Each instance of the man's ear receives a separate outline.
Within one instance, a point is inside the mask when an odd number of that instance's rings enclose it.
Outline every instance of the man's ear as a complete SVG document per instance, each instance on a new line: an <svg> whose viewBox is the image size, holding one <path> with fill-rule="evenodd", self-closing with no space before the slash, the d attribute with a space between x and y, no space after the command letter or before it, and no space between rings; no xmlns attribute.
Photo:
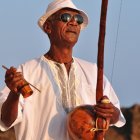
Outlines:
<svg viewBox="0 0 140 140"><path fill-rule="evenodd" d="M48 21L46 21L43 28L46 33L49 34L51 33L51 23Z"/></svg>

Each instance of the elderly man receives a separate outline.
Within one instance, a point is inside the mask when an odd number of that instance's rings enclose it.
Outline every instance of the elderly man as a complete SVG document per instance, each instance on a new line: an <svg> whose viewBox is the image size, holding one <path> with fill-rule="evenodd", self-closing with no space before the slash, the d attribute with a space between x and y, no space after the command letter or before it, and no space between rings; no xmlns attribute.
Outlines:
<svg viewBox="0 0 140 140"><path fill-rule="evenodd" d="M18 69L11 67L6 73L5 78L6 86L1 92L0 101L1 113L0 130L5 131L14 126L17 140L68 140L69 136L67 133L67 128L66 123L67 115L71 110L77 106L81 105L88 104L94 105L96 102L95 97L96 91L97 69L96 65L74 57L72 56L73 48L78 40L79 36L81 30L85 28L88 23L88 18L86 14L82 11L76 8L76 7L71 0L56 0L49 4L46 12L39 20L39 25L43 31L47 34L50 40L50 50L40 57L36 59L31 60L19 66ZM104 94L108 97L111 102L105 106L99 103L94 108L97 115L110 119L110 123L114 125L118 127L124 126L125 120L120 110L119 101L114 91L111 86L106 77L104 77ZM40 94L36 89L33 89L33 94L27 98L23 98L22 94L20 94L20 90L23 85L25 79L34 85L41 90Z"/></svg>

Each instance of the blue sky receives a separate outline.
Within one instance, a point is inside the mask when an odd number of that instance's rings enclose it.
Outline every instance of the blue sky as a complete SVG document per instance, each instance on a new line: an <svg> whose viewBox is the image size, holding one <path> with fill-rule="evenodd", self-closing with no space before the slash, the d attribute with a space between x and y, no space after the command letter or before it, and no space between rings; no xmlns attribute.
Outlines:
<svg viewBox="0 0 140 140"><path fill-rule="evenodd" d="M122 9L120 17L120 22L118 23L121 0L109 0L107 22L106 40L105 47L105 73L110 81L112 78L112 84L120 100L122 106L132 106L133 104L140 103L140 96L139 92L140 82L140 46L140 41L139 37L140 31L140 8L139 10L140 0L122 0ZM13 1L5 0L1 0L0 3L0 52L0 66L5 65L8 67L13 66L17 67L20 64L24 62L33 58L38 57L46 52L49 48L49 41L47 37L38 26L37 23L38 18L44 13L49 2L53 0L35 0L37 1L29 0L11 0ZM83 9L89 16L89 24L87 28L83 31L81 33L79 40L74 49L74 56L87 60L91 62L96 62L97 54L97 49L99 29L100 10L101 4L101 0L73 0L77 6L79 8ZM4 85L4 79L5 71L1 66L0 71L0 90ZM118 37L117 44L116 41L117 29L119 23ZM115 53L114 70L113 66L114 53ZM112 70L113 72L113 76L111 76ZM116 44L116 52L115 49L115 44Z"/></svg>

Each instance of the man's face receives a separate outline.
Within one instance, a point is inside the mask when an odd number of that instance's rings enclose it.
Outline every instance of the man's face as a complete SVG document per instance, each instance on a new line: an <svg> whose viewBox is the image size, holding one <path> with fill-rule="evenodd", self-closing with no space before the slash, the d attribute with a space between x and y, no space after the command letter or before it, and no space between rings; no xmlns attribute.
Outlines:
<svg viewBox="0 0 140 140"><path fill-rule="evenodd" d="M77 22L74 18L73 16L78 15L76 14L80 14L78 12L70 9L61 9L63 10L59 10L55 15L53 15L50 25L51 29L50 36L51 42L56 44L67 43L69 46L70 44L74 45L77 41L80 33L81 25L77 23ZM65 22L60 19L60 17L65 13L70 14L72 18L69 21Z"/></svg>

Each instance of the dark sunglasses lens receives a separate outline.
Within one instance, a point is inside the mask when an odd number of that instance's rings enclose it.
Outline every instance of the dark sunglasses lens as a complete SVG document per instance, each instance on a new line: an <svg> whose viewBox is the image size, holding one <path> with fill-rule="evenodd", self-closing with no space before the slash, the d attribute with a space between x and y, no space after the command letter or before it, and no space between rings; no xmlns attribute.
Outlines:
<svg viewBox="0 0 140 140"><path fill-rule="evenodd" d="M61 15L61 20L64 22L69 22L71 19L71 15L67 13L65 13Z"/></svg>
<svg viewBox="0 0 140 140"><path fill-rule="evenodd" d="M83 18L82 16L78 14L79 15L75 15L74 17L78 24L82 24L84 19Z"/></svg>
<svg viewBox="0 0 140 140"><path fill-rule="evenodd" d="M60 16L62 17L60 17L63 22L69 22L71 20L72 16L68 13L65 13ZM84 19L83 18L80 14L78 14L74 16L74 20L79 24L82 24Z"/></svg>

